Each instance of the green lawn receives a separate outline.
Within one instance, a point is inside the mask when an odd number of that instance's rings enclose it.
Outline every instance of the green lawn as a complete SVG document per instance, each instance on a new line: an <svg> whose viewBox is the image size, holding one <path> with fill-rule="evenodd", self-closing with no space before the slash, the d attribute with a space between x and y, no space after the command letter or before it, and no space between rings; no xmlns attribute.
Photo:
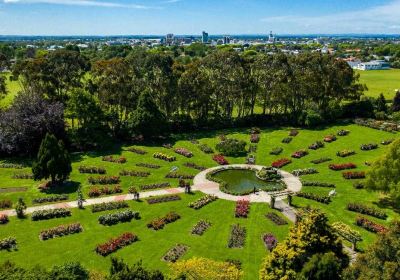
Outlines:
<svg viewBox="0 0 400 280"><path fill-rule="evenodd" d="M368 89L365 93L365 95L373 97L378 97L380 93L383 93L386 99L393 99L396 89L400 89L400 69L392 69L390 70L381 70L361 71L357 71L360 75L360 82L367 85Z"/></svg>
<svg viewBox="0 0 400 280"><path fill-rule="evenodd" d="M125 231L133 231L139 235L140 241L121 250L112 255L123 257L131 263L142 258L146 266L159 268L167 271L167 265L159 259L167 250L178 242L186 244L191 247L185 257L200 256L223 260L228 258L241 259L246 279L257 279L259 267L266 250L261 240L261 233L272 232L281 240L287 235L288 226L278 227L269 222L264 216L270 207L264 204L252 204L249 219L238 219L233 217L235 203L219 200L197 211L187 207L188 202L200 197L200 192L192 196L182 195L182 201L153 205L145 203L131 202L131 209L140 211L142 220L110 227L99 226L96 219L100 214L92 214L89 209L81 211L75 209L71 218L37 222L12 218L10 223L1 227L0 238L11 235L16 237L19 243L19 250L15 252L0 252L0 259L10 259L22 265L26 265L26 259L30 260L29 265L42 264L48 266L70 260L78 260L92 269L108 270L109 257L103 258L93 252L95 245L104 241ZM311 150L309 155L301 159L293 159L291 163L283 168L288 171L300 168L315 167L320 173L302 177L306 180L314 180L336 184L337 195L331 204L327 205L301 198L294 198L295 207L310 205L323 209L327 214L331 222L342 221L360 231L364 239L359 245L362 250L375 239L375 235L353 225L356 214L345 209L348 202L361 202L372 206L383 207L379 203L380 194L352 188L352 181L343 179L340 171L332 171L327 167L331 163L353 162L358 166L357 170L367 170L366 161L370 162L384 153L388 146L379 145L377 150L364 152L359 149L360 145L372 142L379 143L383 140L396 137L398 135L354 125L339 125L317 130L301 130L290 144L282 144L281 140L288 135L289 129L267 129L263 130L256 154L257 164L266 165L277 159L290 156L294 151L304 148L328 134L335 133L340 129L347 129L351 131L348 136L341 137L335 142L325 144L325 148L315 151ZM161 143L137 147L149 152L145 155L139 155L126 151L127 146L117 146L111 151L73 155L73 170L71 180L81 185L86 195L90 187L87 181L88 175L82 175L76 170L80 165L105 167L108 175L117 175L121 169L132 170L146 170L152 174L147 178L122 177L121 185L125 193L130 186L152 183L171 182L173 186L177 186L177 180L163 178L173 166L179 167L179 172L195 175L198 171L182 166L186 162L192 162L207 167L216 166L210 155L205 154L188 139L195 138L213 148L218 141L218 135L224 132L235 138L242 139L249 142L249 133L244 129L215 132L179 135L169 142L176 147L187 147L195 156L190 159L177 155L171 150L161 147ZM10 178L13 173L21 170L4 169L0 169L0 188L26 186L29 190L24 193L2 193L0 198L8 198L16 201L21 195L30 206L32 198L43 196L37 189L38 182L30 180L15 180ZM80 221L84 228L84 233L47 241L39 241L38 236L39 231L57 225ZM245 249L230 249L226 247L231 225L238 222L246 226L247 236ZM146 223L153 218L164 215L172 209L182 216L181 220L169 225L157 233L146 228ZM201 218L208 219L214 224L203 237L194 237L189 234L190 228ZM124 155L127 159L127 163L119 164L101 161L101 155ZM177 157L177 161L170 163L152 158L152 152L160 151ZM139 162L159 164L163 167L157 170L139 168L134 165ZM358 154L345 158L338 158L335 153L344 149L354 149ZM386 221L371 219L386 225L392 220L400 217L391 209L385 209L389 217ZM326 194L332 189L309 187L304 187L305 191ZM320 157L331 157L333 161L317 165L309 162ZM277 146L283 147L284 151L278 156L270 156L268 151ZM230 163L244 163L246 157L228 158ZM69 190L71 199L77 197L73 188ZM29 172L29 167L21 171Z"/></svg>
<svg viewBox="0 0 400 280"><path fill-rule="evenodd" d="M7 78L6 82L7 90L8 91L6 96L2 99L0 99L0 108L9 106L17 94L21 89L21 87L18 81L10 81L9 76L10 78L10 74L5 74L6 78Z"/></svg>

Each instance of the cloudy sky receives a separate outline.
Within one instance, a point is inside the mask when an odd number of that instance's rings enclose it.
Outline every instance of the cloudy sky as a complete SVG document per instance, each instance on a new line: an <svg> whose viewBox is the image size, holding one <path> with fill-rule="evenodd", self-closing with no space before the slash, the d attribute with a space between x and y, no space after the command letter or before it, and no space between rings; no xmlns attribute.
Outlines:
<svg viewBox="0 0 400 280"><path fill-rule="evenodd" d="M364 33L400 34L400 0L342 0L330 1L308 0L0 0L0 35L97 35L164 34L168 33L183 34L200 34L203 29L212 34L266 34L271 30L276 34Z"/></svg>

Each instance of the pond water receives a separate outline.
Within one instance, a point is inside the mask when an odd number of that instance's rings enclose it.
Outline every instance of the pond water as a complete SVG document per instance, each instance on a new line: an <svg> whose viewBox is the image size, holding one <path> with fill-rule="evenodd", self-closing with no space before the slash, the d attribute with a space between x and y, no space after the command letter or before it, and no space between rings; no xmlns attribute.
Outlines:
<svg viewBox="0 0 400 280"><path fill-rule="evenodd" d="M225 181L227 184L226 188L229 193L241 195L240 194L248 193L254 190L255 186L257 190L260 189L266 191L274 191L286 189L286 185L280 181L276 182L272 181L270 182L261 180L256 177L256 172L252 170L242 170L239 169L235 170L223 170L212 175L214 178ZM223 189L220 190L224 191Z"/></svg>

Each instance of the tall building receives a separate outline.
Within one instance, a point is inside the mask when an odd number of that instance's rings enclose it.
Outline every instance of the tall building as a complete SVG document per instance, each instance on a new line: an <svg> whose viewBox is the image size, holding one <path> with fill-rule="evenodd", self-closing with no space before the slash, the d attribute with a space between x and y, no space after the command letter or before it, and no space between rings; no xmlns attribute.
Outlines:
<svg viewBox="0 0 400 280"><path fill-rule="evenodd" d="M165 38L165 44L168 45L172 45L174 41L174 34L167 34Z"/></svg>
<svg viewBox="0 0 400 280"><path fill-rule="evenodd" d="M269 35L268 42L270 43L274 43L275 42L275 38L271 30Z"/></svg>
<svg viewBox="0 0 400 280"><path fill-rule="evenodd" d="M226 44L230 44L230 42L231 38L228 36L224 36L223 38L223 42L226 46Z"/></svg>
<svg viewBox="0 0 400 280"><path fill-rule="evenodd" d="M202 34L202 43L208 43L209 35L207 32L203 31Z"/></svg>

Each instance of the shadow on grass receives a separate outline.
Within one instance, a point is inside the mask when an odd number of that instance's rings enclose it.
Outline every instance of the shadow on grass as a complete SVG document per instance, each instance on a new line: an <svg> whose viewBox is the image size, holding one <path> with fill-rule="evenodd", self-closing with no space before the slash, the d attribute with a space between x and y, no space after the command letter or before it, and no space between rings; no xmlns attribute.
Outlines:
<svg viewBox="0 0 400 280"><path fill-rule="evenodd" d="M397 213L400 213L400 205L397 203L392 199L388 197L386 197L381 199L377 202L372 203L375 204L377 207L385 209L390 209Z"/></svg>
<svg viewBox="0 0 400 280"><path fill-rule="evenodd" d="M67 194L76 193L79 188L81 184L80 182L73 181L70 181L63 183L62 186L53 187L45 191L46 194Z"/></svg>

